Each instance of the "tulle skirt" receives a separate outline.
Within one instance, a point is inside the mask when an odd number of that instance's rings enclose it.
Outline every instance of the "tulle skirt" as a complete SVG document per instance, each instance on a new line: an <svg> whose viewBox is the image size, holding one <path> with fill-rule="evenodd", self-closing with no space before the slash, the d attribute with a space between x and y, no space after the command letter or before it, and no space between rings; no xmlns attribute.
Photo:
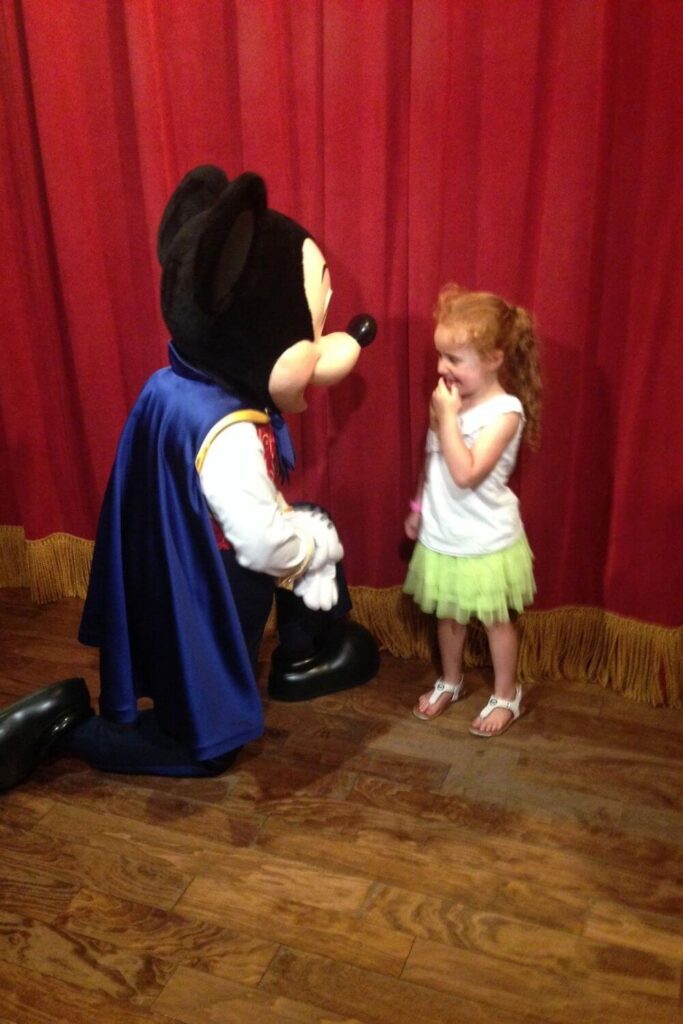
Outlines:
<svg viewBox="0 0 683 1024"><path fill-rule="evenodd" d="M438 553L426 548L418 541L415 546L403 590L410 595L424 612L434 614L439 618L453 619L464 625L473 617L485 624L509 621L511 609L519 613L532 602L536 589L533 573L533 557L526 536L522 535L513 545L501 551L478 556L456 556Z"/></svg>

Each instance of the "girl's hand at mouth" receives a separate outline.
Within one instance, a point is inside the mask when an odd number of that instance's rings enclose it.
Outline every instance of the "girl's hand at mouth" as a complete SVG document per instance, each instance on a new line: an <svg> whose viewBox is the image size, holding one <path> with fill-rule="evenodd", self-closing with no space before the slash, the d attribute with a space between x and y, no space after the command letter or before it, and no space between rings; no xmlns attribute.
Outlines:
<svg viewBox="0 0 683 1024"><path fill-rule="evenodd" d="M462 401L456 385L453 381L448 382L443 376L439 381L432 395L430 406L430 423L434 421L438 423L451 416L456 416L462 406Z"/></svg>

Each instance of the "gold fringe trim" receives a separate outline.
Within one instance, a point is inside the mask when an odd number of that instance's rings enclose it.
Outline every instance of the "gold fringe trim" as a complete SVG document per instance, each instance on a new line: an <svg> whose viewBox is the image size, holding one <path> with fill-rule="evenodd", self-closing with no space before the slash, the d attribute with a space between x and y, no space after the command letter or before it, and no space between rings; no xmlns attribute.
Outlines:
<svg viewBox="0 0 683 1024"><path fill-rule="evenodd" d="M519 676L522 683L562 678L595 683L640 702L677 708L683 707L683 628L669 628L642 622L592 607L561 607L547 611L529 611L519 616L517 622L520 635ZM434 616L426 616L399 587L380 589L361 587L351 589L354 618L371 631L381 646L397 657L436 661L438 657ZM485 631L480 625L469 628L464 657L465 667L480 667L490 663Z"/></svg>
<svg viewBox="0 0 683 1024"><path fill-rule="evenodd" d="M517 619L520 634L519 677L525 683L563 678L594 683L641 702L678 708L683 707L683 628L668 628L622 617L600 609L585 607L562 607L546 611L528 611ZM0 526L0 587L29 587L32 599L40 604L66 597L86 597L94 543L62 532L34 541L27 541L22 527ZM353 618L369 629L381 647L397 657L436 661L438 657L434 616L425 616L400 587L386 588L352 587ZM464 661L467 668L490 665L485 629L475 625L469 629ZM267 633L276 628L272 612L267 625Z"/></svg>
<svg viewBox="0 0 683 1024"><path fill-rule="evenodd" d="M30 589L32 599L38 603L45 603L65 597L85 597L87 590L94 543L65 533L56 533L34 541L26 540L23 527L0 526L0 587L26 587Z"/></svg>
<svg viewBox="0 0 683 1024"><path fill-rule="evenodd" d="M29 578L32 598L39 603L43 603L65 597L75 597L84 598L87 592L94 542L81 539L68 534L52 534L40 540L26 542Z"/></svg>

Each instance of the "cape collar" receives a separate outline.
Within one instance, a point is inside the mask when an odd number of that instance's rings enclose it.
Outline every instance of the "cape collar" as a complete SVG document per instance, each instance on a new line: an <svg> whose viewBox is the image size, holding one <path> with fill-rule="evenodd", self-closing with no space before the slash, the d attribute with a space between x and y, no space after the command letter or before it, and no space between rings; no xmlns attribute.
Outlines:
<svg viewBox="0 0 683 1024"><path fill-rule="evenodd" d="M185 360L180 354L171 340L168 345L169 364L174 373L180 376L205 383L220 385L205 372L195 367Z"/></svg>
<svg viewBox="0 0 683 1024"><path fill-rule="evenodd" d="M260 410L268 415L275 436L280 472L284 480L288 479L289 473L294 467L296 458L288 429L282 416L278 411L270 409ZM168 345L169 363L173 372L183 377L219 387L228 394L235 394L203 371L193 366L184 359L175 347L171 340Z"/></svg>

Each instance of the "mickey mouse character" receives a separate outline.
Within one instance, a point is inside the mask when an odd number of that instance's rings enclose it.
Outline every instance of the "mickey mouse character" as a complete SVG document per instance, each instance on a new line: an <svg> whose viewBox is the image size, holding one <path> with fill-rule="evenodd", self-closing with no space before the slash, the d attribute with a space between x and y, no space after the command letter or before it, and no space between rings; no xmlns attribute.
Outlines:
<svg viewBox="0 0 683 1024"><path fill-rule="evenodd" d="M148 379L124 427L100 515L90 582L79 637L100 649L100 716L93 714L84 680L72 679L51 685L0 712L0 791L19 783L46 754L73 753L104 771L202 777L225 770L241 746L263 734L263 712L255 678L256 658L277 583L279 646L273 656L268 692L276 699L301 700L368 682L378 671L378 649L367 631L344 618L351 606L341 568L342 546L328 514L314 505L291 507L278 489L295 460L282 414L305 410L308 385L332 385L345 377L377 330L370 316L355 316L346 332L323 334L331 293L330 274L322 252L306 229L267 206L265 182L249 172L230 182L220 168L205 165L188 173L171 197L159 226L158 253L162 268L162 311L171 335L168 366ZM152 698L153 707L138 711L140 697Z"/></svg>

